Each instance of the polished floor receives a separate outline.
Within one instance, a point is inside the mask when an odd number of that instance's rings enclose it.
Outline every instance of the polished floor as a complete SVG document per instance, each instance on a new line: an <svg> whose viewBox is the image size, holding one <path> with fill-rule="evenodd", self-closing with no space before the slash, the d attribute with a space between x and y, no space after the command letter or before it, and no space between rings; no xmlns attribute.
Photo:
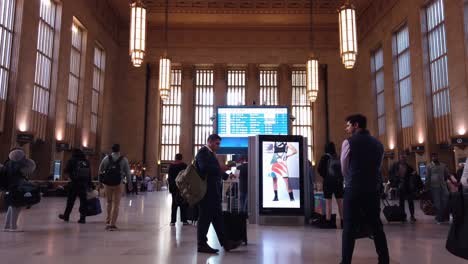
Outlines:
<svg viewBox="0 0 468 264"><path fill-rule="evenodd" d="M217 255L196 254L196 227L177 225L173 227L169 226L171 197L167 192L153 192L139 195L123 197L118 225L121 230L117 232L104 231L104 214L88 218L85 225L77 224L77 202L72 219L68 224L57 219L57 215L62 212L65 205L65 198L44 198L40 204L22 212L20 219L20 225L25 232L21 233L0 232L0 263L43 263L56 264L109 263L113 264L206 263L234 263L238 264L259 263L271 264L282 263L339 263L341 246L341 230L321 230L310 227L278 227L250 225L248 229L249 244L234 251ZM415 224L385 224L391 257L391 263L435 263L459 264L467 261L453 256L445 250L445 241L449 225L435 225L432 218L423 216L420 212L416 215L420 220ZM378 263L372 241L368 239L361 239L356 244L353 263ZM209 244L215 247L220 247L211 228ZM0 213L0 221L3 225L4 213ZM104 208L106 202L101 199Z"/></svg>

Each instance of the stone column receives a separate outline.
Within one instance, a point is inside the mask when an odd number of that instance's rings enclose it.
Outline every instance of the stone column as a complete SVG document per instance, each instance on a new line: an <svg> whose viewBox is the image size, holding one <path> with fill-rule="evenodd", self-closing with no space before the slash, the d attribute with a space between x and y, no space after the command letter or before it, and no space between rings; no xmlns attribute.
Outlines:
<svg viewBox="0 0 468 264"><path fill-rule="evenodd" d="M214 71L214 106L213 110L215 114L216 113L216 109L218 106L222 106L226 105L227 101L226 97L227 93L227 69L225 64L215 64ZM217 121L216 118L213 122L213 131L217 131Z"/></svg>
<svg viewBox="0 0 468 264"><path fill-rule="evenodd" d="M194 106L194 69L193 65L189 64L184 64L182 67L182 89L181 124L180 147L180 153L182 153L185 162L190 162L194 158L193 141L194 134L193 136Z"/></svg>
<svg viewBox="0 0 468 264"><path fill-rule="evenodd" d="M288 64L282 64L279 66L278 73L279 80L278 85L278 91L279 105L284 106L289 106L291 105L292 95L292 89L291 70Z"/></svg>
<svg viewBox="0 0 468 264"><path fill-rule="evenodd" d="M146 159L146 174L152 176L157 174L157 161L160 160L160 143L161 135L160 131L161 115L161 100L159 94L158 86L159 76L159 65L156 63L150 63L149 68L150 79L149 81L146 120L147 124L146 133L146 149L145 153Z"/></svg>
<svg viewBox="0 0 468 264"><path fill-rule="evenodd" d="M247 78L246 85L246 97L245 104L250 106L253 105L259 105L259 93L260 89L259 84L259 74L258 65L256 64L248 64L246 78Z"/></svg>

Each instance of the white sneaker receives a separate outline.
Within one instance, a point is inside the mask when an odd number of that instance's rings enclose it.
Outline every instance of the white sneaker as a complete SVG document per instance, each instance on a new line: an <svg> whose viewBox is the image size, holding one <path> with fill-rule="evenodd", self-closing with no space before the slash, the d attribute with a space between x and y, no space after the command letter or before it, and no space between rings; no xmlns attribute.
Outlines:
<svg viewBox="0 0 468 264"><path fill-rule="evenodd" d="M10 229L9 232L25 232L23 230L19 229Z"/></svg>

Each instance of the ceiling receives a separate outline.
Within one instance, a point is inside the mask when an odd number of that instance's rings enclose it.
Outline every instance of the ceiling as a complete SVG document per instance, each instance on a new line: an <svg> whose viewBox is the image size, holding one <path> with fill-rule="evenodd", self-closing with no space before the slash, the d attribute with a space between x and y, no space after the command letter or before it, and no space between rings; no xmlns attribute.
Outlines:
<svg viewBox="0 0 468 264"><path fill-rule="evenodd" d="M310 25L310 0L169 0L169 23L171 27L304 27ZM313 20L314 26L336 27L337 23L337 9L343 4L344 0L313 0ZM147 8L149 28L164 25L164 16L166 0L142 0ZM109 4L114 8L123 23L128 23L129 19L129 8L130 0L108 0ZM372 0L352 0L351 2L356 6L358 15L361 13L371 4Z"/></svg>

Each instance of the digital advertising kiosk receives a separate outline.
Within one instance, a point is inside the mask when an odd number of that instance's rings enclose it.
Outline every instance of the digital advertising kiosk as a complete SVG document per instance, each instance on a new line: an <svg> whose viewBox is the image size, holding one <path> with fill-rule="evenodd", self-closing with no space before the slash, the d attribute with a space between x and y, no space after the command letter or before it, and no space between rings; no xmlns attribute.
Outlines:
<svg viewBox="0 0 468 264"><path fill-rule="evenodd" d="M313 191L310 186L310 182L307 163L306 138L301 136L275 135L257 135L259 136L249 137L249 210L249 223L253 224L270 225L303 225L311 214L312 210L311 197L313 197Z"/></svg>

